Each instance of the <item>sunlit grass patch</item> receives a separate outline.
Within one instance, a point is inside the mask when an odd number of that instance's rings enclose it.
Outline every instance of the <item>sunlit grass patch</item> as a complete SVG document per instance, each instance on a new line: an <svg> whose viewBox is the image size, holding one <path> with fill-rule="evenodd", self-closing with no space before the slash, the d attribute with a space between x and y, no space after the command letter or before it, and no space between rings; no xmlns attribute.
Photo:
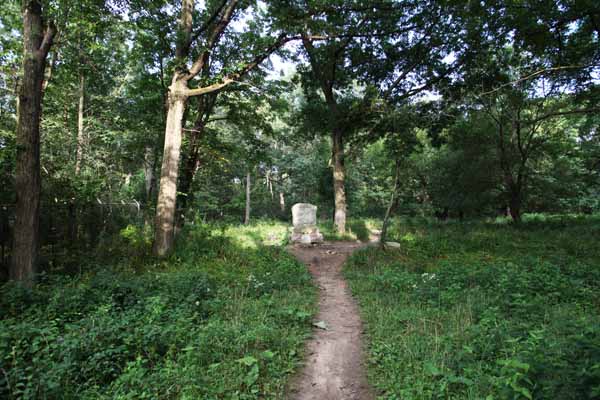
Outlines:
<svg viewBox="0 0 600 400"><path fill-rule="evenodd" d="M281 246L287 243L289 239L289 233L290 225L280 221L260 220L247 225L230 225L225 228L223 232L225 236L231 239L235 244L244 248L256 248L260 246Z"/></svg>
<svg viewBox="0 0 600 400"><path fill-rule="evenodd" d="M345 269L345 274L358 301L367 328L370 379L384 399L431 399L435 398L472 399L515 399L538 398L595 399L600 389L600 294L600 252L595 244L597 220L577 218L570 225L568 217L540 222L539 218L519 226L478 223L436 223L425 225L400 219L393 224L391 237L403 244L396 252L371 248L352 255Z"/></svg>
<svg viewBox="0 0 600 400"><path fill-rule="evenodd" d="M369 242L372 232L377 231L381 229L381 222L375 219L349 218L346 223L346 232L343 234L338 234L332 221L319 221L318 227L323 235L325 240L337 241L339 240Z"/></svg>

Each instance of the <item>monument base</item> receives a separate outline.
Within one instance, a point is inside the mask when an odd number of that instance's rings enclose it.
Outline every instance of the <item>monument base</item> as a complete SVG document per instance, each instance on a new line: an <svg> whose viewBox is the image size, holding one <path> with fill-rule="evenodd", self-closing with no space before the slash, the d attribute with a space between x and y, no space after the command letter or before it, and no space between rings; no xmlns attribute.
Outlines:
<svg viewBox="0 0 600 400"><path fill-rule="evenodd" d="M319 243L323 242L323 236L319 231L317 227L317 207L308 203L296 203L292 208L292 214L293 228L291 238L291 242L309 245L315 243Z"/></svg>
<svg viewBox="0 0 600 400"><path fill-rule="evenodd" d="M311 228L305 228L300 230L295 228L293 229L291 237L291 241L295 243L308 244L319 243L323 243L323 235L319 231L317 227Z"/></svg>

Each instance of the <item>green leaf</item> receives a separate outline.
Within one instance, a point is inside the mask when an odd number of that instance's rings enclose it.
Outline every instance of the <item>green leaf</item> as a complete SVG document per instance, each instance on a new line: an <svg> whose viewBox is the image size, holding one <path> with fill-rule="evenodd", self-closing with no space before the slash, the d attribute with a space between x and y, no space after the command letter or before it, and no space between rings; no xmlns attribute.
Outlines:
<svg viewBox="0 0 600 400"><path fill-rule="evenodd" d="M438 376L442 376L443 374L433 363L429 362L426 362L424 368L426 373L433 376L437 377Z"/></svg>
<svg viewBox="0 0 600 400"><path fill-rule="evenodd" d="M261 353L261 357L268 360L273 359L276 354L270 350L266 350Z"/></svg>
<svg viewBox="0 0 600 400"><path fill-rule="evenodd" d="M247 366L251 366L258 363L258 360L255 358L251 356L246 356L242 358L237 360L237 362Z"/></svg>
<svg viewBox="0 0 600 400"><path fill-rule="evenodd" d="M244 383L248 386L252 386L257 380L259 375L259 367L256 363L248 373L244 379Z"/></svg>

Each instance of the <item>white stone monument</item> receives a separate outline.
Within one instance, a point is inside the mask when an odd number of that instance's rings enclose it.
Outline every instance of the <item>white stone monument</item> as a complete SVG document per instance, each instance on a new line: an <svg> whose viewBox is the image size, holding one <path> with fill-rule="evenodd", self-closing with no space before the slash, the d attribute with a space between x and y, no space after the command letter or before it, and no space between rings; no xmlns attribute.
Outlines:
<svg viewBox="0 0 600 400"><path fill-rule="evenodd" d="M317 225L317 206L307 203L296 203L292 208L293 229L291 239L292 242L298 242L302 244L310 244L323 242L323 236L319 231Z"/></svg>

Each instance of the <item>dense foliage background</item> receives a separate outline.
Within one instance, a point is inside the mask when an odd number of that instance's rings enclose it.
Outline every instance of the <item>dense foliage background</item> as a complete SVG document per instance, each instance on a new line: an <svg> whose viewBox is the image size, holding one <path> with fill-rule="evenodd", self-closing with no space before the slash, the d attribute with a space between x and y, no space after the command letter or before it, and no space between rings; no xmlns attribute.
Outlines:
<svg viewBox="0 0 600 400"><path fill-rule="evenodd" d="M383 229L402 250L371 249L354 256L346 272L368 327L371 380L384 398L599 398L600 390L598 296L600 185L600 3L593 1L314 0L286 2L219 0L4 0L0 10L0 398L283 398L288 375L297 367L314 312L314 292L307 271L283 252L293 203L306 202L318 205L320 227L327 239L363 240ZM44 61L35 92L41 99L39 127L26 114L32 60ZM16 248L19 208L30 225L19 254ZM40 249L24 275L13 274L19 261ZM24 209L38 199L36 176L41 176L40 211ZM54 40L36 42L39 33ZM166 239L157 252L160 231Z"/></svg>

